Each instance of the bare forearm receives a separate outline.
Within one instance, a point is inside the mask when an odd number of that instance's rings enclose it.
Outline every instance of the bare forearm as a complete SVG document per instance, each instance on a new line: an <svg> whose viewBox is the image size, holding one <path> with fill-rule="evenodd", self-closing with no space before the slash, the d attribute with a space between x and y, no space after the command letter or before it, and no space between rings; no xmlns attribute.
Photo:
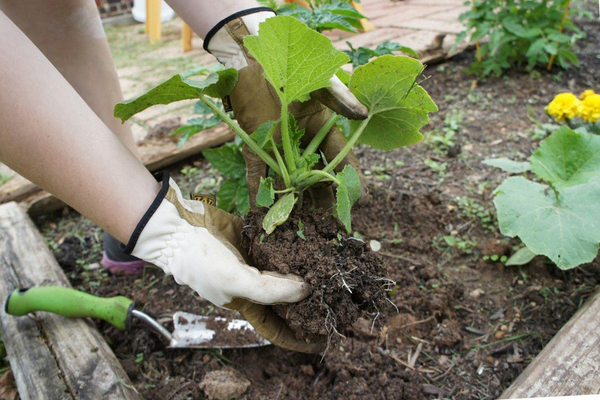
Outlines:
<svg viewBox="0 0 600 400"><path fill-rule="evenodd" d="M149 172L121 143L52 65L6 16L0 12L0 78L0 160L21 174L57 196L102 227L122 242L127 242L134 228L153 200L159 188Z"/></svg>
<svg viewBox="0 0 600 400"><path fill-rule="evenodd" d="M223 19L239 11L260 6L256 0L222 0L218 1L196 0L167 0L167 2L188 25L199 35L204 38L210 29Z"/></svg>

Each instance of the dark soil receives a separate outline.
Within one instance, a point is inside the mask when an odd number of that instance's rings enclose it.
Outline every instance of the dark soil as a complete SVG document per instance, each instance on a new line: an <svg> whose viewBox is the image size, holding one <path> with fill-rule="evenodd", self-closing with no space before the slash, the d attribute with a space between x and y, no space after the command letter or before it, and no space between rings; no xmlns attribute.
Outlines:
<svg viewBox="0 0 600 400"><path fill-rule="evenodd" d="M506 77L477 81L463 71L476 56L468 51L443 64L427 67L423 84L441 109L433 117L423 144L386 153L366 148L356 149L372 195L370 206L354 212L353 226L366 242L379 240L388 277L398 283L388 296L400 311L392 311L379 333L371 330L373 318L367 314L357 318L338 345L331 348L325 357L290 352L273 346L247 349L215 350L173 350L143 325L135 322L130 332L122 332L102 322L96 323L123 364L137 390L147 399L203 399L207 373L234 370L251 384L240 399L436 399L441 397L464 400L498 398L594 291L600 280L600 260L569 271L562 271L540 256L524 267L507 267L494 258L512 254L520 243L503 237L497 229L492 201L493 191L508 174L481 163L485 158L505 156L522 162L536 149L542 136L528 116L548 124L544 108L558 92L569 91L577 93L592 88L599 92L600 21L580 22L588 37L577 45L581 67L562 72L509 73ZM78 217L73 212L36 221L72 278L74 286L100 296L124 295L136 300L140 309L154 315L167 326L173 312L179 310L214 316L237 317L233 312L216 308L156 269L149 268L142 277L114 277L90 266L95 260L85 253L98 244L101 236L93 226L77 231L77 241L64 239ZM180 184L197 185L189 172L192 164L198 169L198 179L215 175L204 160L189 160L171 170ZM456 134L447 147L431 139L444 134L451 128Z"/></svg>
<svg viewBox="0 0 600 400"><path fill-rule="evenodd" d="M289 220L267 236L262 227L262 221L265 213L259 211L253 212L245 219L243 235L252 265L261 270L267 270L287 274L292 273L302 277L314 289L308 298L296 304L274 306L275 311L285 320L295 333L298 339L313 342L326 342L330 345L335 345L359 317L364 313L369 314L380 325L383 320L383 313L391 304L385 293L396 284L386 277L387 272L382 258L370 250L364 242L353 237L347 237L344 230L328 211L315 210L305 207L293 213Z"/></svg>

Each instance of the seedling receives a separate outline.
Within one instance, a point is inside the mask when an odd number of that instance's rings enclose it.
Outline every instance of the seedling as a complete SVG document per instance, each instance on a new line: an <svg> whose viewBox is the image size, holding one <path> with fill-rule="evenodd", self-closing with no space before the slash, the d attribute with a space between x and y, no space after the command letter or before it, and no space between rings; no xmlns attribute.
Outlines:
<svg viewBox="0 0 600 400"><path fill-rule="evenodd" d="M360 121L351 121L348 142L336 157L327 161L318 151L320 145L336 122L338 115L333 115L305 148L299 147L304 131L299 128L294 117L287 109L292 102L309 100L311 92L329 86L332 78L349 59L343 52L336 50L329 39L291 17L281 16L268 19L259 26L259 35L245 37L244 44L264 69L264 76L273 87L282 107L279 120L265 122L253 133L246 132L210 98L220 98L230 93L237 82L238 72L232 68L213 72L200 82L177 75L137 98L117 104L114 115L124 121L152 105L169 103L186 99L199 99L233 130L249 148L269 166L273 175L261 180L256 206L270 208L262 222L267 235L287 220L295 204L301 200L303 192L314 185L328 182L336 185L335 213L344 225L348 233L352 232L350 218L351 207L360 198L361 188L358 172L349 165L337 173L335 169L358 142L383 150L390 150L419 142L423 137L419 131L429 120L428 113L437 111L437 107L424 89L416 83L425 66L417 60L403 56L386 55L356 69L349 79L349 88L368 109L367 119ZM278 127L281 133L281 143L275 141L274 134ZM283 183L283 187L275 187L276 175ZM315 168L319 160L325 165L322 169Z"/></svg>

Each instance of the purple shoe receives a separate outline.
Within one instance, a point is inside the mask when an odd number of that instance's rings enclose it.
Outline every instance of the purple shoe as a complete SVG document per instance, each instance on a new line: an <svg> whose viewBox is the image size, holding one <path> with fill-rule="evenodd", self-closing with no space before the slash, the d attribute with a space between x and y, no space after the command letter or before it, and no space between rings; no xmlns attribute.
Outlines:
<svg viewBox="0 0 600 400"><path fill-rule="evenodd" d="M104 236L104 244L105 248L100 265L114 275L141 275L145 266L146 262L123 252L123 245L109 234L105 233Z"/></svg>

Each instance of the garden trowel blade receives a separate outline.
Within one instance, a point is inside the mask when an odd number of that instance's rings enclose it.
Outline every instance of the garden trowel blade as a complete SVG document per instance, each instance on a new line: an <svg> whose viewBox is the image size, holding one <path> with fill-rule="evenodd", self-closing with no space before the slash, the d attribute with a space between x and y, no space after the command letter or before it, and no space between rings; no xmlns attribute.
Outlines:
<svg viewBox="0 0 600 400"><path fill-rule="evenodd" d="M169 347L174 348L240 348L264 346L271 343L258 335L250 324L244 320L234 319L234 320L218 317L211 317L199 315L178 311L174 313L173 317L174 329Z"/></svg>

